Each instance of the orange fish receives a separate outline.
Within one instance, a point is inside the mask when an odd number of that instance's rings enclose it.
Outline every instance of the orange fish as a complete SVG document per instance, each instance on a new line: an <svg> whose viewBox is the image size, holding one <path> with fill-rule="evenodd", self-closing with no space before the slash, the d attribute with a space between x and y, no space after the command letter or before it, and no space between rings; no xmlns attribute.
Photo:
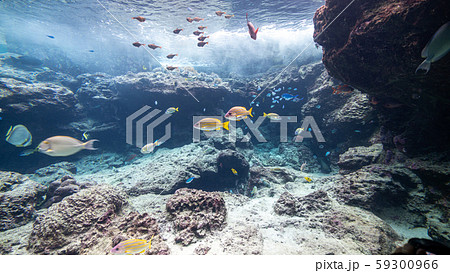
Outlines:
<svg viewBox="0 0 450 273"><path fill-rule="evenodd" d="M247 111L245 107L238 106L234 106L236 107L232 107L225 115L225 119L226 118L230 120L239 120L246 119L248 116L249 114L252 118L253 117L252 112L251 114L252 108L251 108Z"/></svg>
<svg viewBox="0 0 450 273"><path fill-rule="evenodd" d="M204 33L205 32L201 32L197 30L198 31L194 31L193 34L197 36L199 36L199 35Z"/></svg>
<svg viewBox="0 0 450 273"><path fill-rule="evenodd" d="M225 15L226 20L227 19L229 19L235 16L233 15Z"/></svg>
<svg viewBox="0 0 450 273"><path fill-rule="evenodd" d="M197 17L195 17L193 18L192 19L192 20L198 22L205 19Z"/></svg>
<svg viewBox="0 0 450 273"><path fill-rule="evenodd" d="M216 13L215 11L216 15L221 16L226 13L221 11L216 11Z"/></svg>
<svg viewBox="0 0 450 273"><path fill-rule="evenodd" d="M131 44L136 47L145 46L145 44L142 44L138 42L134 42L136 43Z"/></svg>
<svg viewBox="0 0 450 273"><path fill-rule="evenodd" d="M178 56L178 54L170 54L166 56L168 59L171 59L175 57L176 56Z"/></svg>
<svg viewBox="0 0 450 273"><path fill-rule="evenodd" d="M174 30L173 29L173 33L178 34L184 29L180 29L178 28Z"/></svg>
<svg viewBox="0 0 450 273"><path fill-rule="evenodd" d="M154 50L157 48L163 48L160 46L158 46L154 44L148 44L148 47Z"/></svg>
<svg viewBox="0 0 450 273"><path fill-rule="evenodd" d="M166 69L171 71L178 68L178 67L171 66L167 66Z"/></svg>
<svg viewBox="0 0 450 273"><path fill-rule="evenodd" d="M136 16L138 17L132 17L132 19L135 19L139 21L140 22L145 22L146 18L145 18L141 16Z"/></svg>
<svg viewBox="0 0 450 273"><path fill-rule="evenodd" d="M335 88L336 87L332 87L333 91L333 94L348 94L354 91L354 88L346 84L342 85L339 85Z"/></svg>
<svg viewBox="0 0 450 273"><path fill-rule="evenodd" d="M205 26L199 26L198 28L199 30L203 30L208 27Z"/></svg>
<svg viewBox="0 0 450 273"><path fill-rule="evenodd" d="M198 42L197 45L199 47L204 47L204 45L208 44L208 42Z"/></svg>
<svg viewBox="0 0 450 273"><path fill-rule="evenodd" d="M188 17L187 16L186 20L191 23L194 21L192 18Z"/></svg>
<svg viewBox="0 0 450 273"><path fill-rule="evenodd" d="M247 21L247 25L249 29L249 33L252 39L256 40L257 36L257 33L259 29L258 27L255 31L255 29L254 25L250 22L248 20L248 12L246 15Z"/></svg>
<svg viewBox="0 0 450 273"><path fill-rule="evenodd" d="M205 39L211 37L209 36L201 36L197 38L199 41L204 41Z"/></svg>

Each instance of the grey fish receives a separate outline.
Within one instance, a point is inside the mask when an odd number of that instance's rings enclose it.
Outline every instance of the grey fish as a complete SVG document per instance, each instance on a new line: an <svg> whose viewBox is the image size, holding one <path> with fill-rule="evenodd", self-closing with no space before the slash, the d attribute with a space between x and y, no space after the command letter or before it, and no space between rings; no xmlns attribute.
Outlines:
<svg viewBox="0 0 450 273"><path fill-rule="evenodd" d="M17 147L26 147L32 144L32 135L24 125L17 125L13 127L11 126L6 135L6 141L11 144Z"/></svg>
<svg viewBox="0 0 450 273"><path fill-rule="evenodd" d="M447 23L440 27L433 36L432 38L424 48L422 51L421 56L426 59L418 66L415 72L417 74L419 70L424 70L426 75L429 71L431 63L439 60L447 54L450 50L450 22Z"/></svg>

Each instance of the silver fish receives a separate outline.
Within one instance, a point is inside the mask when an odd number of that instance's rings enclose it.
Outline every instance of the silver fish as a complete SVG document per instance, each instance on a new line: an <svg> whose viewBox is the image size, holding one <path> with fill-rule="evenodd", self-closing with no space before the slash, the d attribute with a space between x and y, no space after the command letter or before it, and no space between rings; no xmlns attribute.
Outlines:
<svg viewBox="0 0 450 273"><path fill-rule="evenodd" d="M450 50L450 22L447 23L440 27L437 31L432 38L424 48L421 53L422 58L426 58L417 68L415 72L417 74L419 70L424 70L426 75L429 70L432 62L436 62L446 55Z"/></svg>

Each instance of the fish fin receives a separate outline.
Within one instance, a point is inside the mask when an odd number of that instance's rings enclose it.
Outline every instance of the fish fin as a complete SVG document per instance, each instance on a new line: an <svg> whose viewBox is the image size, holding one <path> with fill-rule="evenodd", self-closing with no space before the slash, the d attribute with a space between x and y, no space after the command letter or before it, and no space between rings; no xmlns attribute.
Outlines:
<svg viewBox="0 0 450 273"><path fill-rule="evenodd" d="M255 32L255 35L258 33L259 27L258 27Z"/></svg>
<svg viewBox="0 0 450 273"><path fill-rule="evenodd" d="M180 108L178 107L174 109L177 111L180 111L178 109Z"/></svg>
<svg viewBox="0 0 450 273"><path fill-rule="evenodd" d="M13 127L11 125L9 129L7 132L6 136L9 138L9 136ZM6 140L8 140L7 138Z"/></svg>
<svg viewBox="0 0 450 273"><path fill-rule="evenodd" d="M94 148L94 142L98 141L100 140L93 139L91 140L90 140L82 144L84 149L91 150L97 150L97 148Z"/></svg>
<svg viewBox="0 0 450 273"><path fill-rule="evenodd" d="M227 130L229 130L229 121L223 123L223 128Z"/></svg>
<svg viewBox="0 0 450 273"><path fill-rule="evenodd" d="M417 68L415 72L415 74L417 74L419 70L423 70L426 72L423 74L427 74L430 69L431 62L427 59L425 59Z"/></svg>
<svg viewBox="0 0 450 273"><path fill-rule="evenodd" d="M263 113L263 117L266 117L268 115L265 113Z"/></svg>
<svg viewBox="0 0 450 273"><path fill-rule="evenodd" d="M251 114L252 109L251 107L248 111L250 116L253 117L252 112Z"/></svg>

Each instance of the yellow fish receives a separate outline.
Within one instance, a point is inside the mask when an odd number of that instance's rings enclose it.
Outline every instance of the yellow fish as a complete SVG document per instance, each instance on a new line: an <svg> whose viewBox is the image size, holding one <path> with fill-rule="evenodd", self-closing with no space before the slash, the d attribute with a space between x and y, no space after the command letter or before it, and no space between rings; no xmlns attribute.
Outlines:
<svg viewBox="0 0 450 273"><path fill-rule="evenodd" d="M159 140L154 141L156 142L150 143L141 148L141 153L145 154L152 153L154 151L155 147L159 146L164 143L157 141Z"/></svg>
<svg viewBox="0 0 450 273"><path fill-rule="evenodd" d="M83 136L82 140L88 140L90 136L89 135L87 132L88 131L84 132L82 136Z"/></svg>
<svg viewBox="0 0 450 273"><path fill-rule="evenodd" d="M113 248L112 248L110 252L114 254L126 254L130 255L140 253L144 253L147 248L150 250L151 248L151 242L154 236L152 236L152 237L149 241L142 239L131 239L121 242L118 244Z"/></svg>
<svg viewBox="0 0 450 273"><path fill-rule="evenodd" d="M180 110L177 110L180 108L176 107L178 108L172 107L171 107L167 109L165 113L167 114L171 114Z"/></svg>
<svg viewBox="0 0 450 273"><path fill-rule="evenodd" d="M233 168L231 168L231 170L234 175L238 175L238 172Z"/></svg>
<svg viewBox="0 0 450 273"><path fill-rule="evenodd" d="M267 117L272 120L281 120L281 118L278 114L274 113L268 113L270 114L263 113L263 117Z"/></svg>
<svg viewBox="0 0 450 273"><path fill-rule="evenodd" d="M39 144L37 148L39 152L46 154L50 156L67 156L72 155L84 149L91 150L98 150L94 146L94 142L97 141L96 139L90 140L84 143L74 138L66 136L55 136L46 139Z"/></svg>
<svg viewBox="0 0 450 273"><path fill-rule="evenodd" d="M304 178L307 182L311 182L312 180L312 179L308 177L304 177Z"/></svg>
<svg viewBox="0 0 450 273"><path fill-rule="evenodd" d="M196 123L194 126L194 128L206 131L219 130L222 128L229 130L229 126L228 128L229 123L228 121L223 123L218 119L212 118L204 118Z"/></svg>

